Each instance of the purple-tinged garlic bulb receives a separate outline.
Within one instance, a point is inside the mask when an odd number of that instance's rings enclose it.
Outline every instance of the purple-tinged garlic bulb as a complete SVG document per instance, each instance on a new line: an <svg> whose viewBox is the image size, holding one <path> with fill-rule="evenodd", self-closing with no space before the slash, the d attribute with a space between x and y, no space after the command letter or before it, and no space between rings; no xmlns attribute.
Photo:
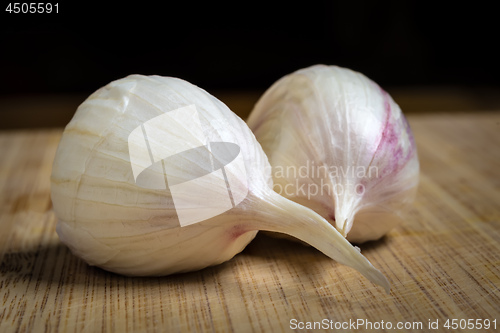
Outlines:
<svg viewBox="0 0 500 333"><path fill-rule="evenodd" d="M274 189L280 194L317 212L329 221L344 236L353 243L379 239L402 220L404 211L413 202L419 179L419 163L414 139L410 128L399 107L387 93L375 83L360 73L335 66L316 65L295 72L282 78L272 85L258 101L247 122L267 155L273 170Z"/></svg>

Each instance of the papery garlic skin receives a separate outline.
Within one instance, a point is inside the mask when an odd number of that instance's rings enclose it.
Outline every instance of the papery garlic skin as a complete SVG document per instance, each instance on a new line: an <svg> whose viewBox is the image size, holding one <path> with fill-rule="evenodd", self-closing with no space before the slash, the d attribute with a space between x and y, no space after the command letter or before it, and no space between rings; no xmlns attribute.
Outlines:
<svg viewBox="0 0 500 333"><path fill-rule="evenodd" d="M196 270L227 261L242 250L255 236L258 230L286 233L307 242L337 261L356 269L372 281L389 290L389 284L385 277L323 218L311 210L286 199L272 191L271 168L264 152L245 122L209 93L183 80L169 77L133 75L113 82L95 92L81 105L63 133L54 161L51 181L53 206L58 220L57 231L61 240L77 255L89 263L120 274L140 276L163 275ZM173 110L188 110L193 104L196 108L207 142L199 142L200 147L208 142L228 142L238 145L244 162L226 170L226 177L247 196L232 209L193 224L182 226L175 208L173 196L169 190L140 187L135 179L129 147L131 133L151 120ZM181 181L191 179L196 168L210 173L216 160L209 162L196 154L179 160L167 170L152 171L152 176L171 177ZM164 141L159 140L149 144L173 148L187 144L185 140L197 136L192 127L180 122L174 126L164 123L169 139ZM212 190L213 197L228 195L225 188L222 194L208 182L202 193ZM202 199L194 192L187 196L196 208Z"/></svg>
<svg viewBox="0 0 500 333"><path fill-rule="evenodd" d="M316 65L295 72L280 79L269 88L256 104L247 122L265 151L273 168L274 189L280 194L312 209L328 220L350 241L359 242L379 239L400 222L406 209L414 199L419 179L419 165L416 147L411 130L399 107L387 93L374 82L362 74L351 70L335 66Z"/></svg>
<svg viewBox="0 0 500 333"><path fill-rule="evenodd" d="M164 113L188 105L196 104L202 122L208 130L203 134L212 142L234 142L239 145L246 163L264 168L268 160L254 146L255 139L244 122L213 96L183 80L156 76L149 77L134 75L111 83L93 94L81 105L65 130L54 161L52 176L52 199L59 222L57 228L61 240L69 246L73 252L91 264L113 271L129 275L161 275L197 269L226 261L242 250L254 237L257 231L252 229L233 239L226 228L213 228L209 220L181 229L170 192L144 188L137 185L134 179L129 154L128 137L135 128ZM248 168L246 175L250 186L260 187L269 185L270 180ZM231 222L232 216L220 215L215 224L223 226ZM191 135L189 126L184 128L180 123L179 128L184 135L177 138L182 141ZM189 171L179 166L178 172L181 176ZM176 146L177 142L164 142Z"/></svg>

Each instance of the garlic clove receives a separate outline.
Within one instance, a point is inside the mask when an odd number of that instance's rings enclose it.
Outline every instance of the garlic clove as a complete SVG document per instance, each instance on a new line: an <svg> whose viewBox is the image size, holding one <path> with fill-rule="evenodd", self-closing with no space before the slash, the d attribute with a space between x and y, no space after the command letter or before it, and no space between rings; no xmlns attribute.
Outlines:
<svg viewBox="0 0 500 333"><path fill-rule="evenodd" d="M406 209L414 199L418 182L419 166L416 148L411 130L399 107L386 92L375 83L360 73L335 66L316 65L295 72L280 79L269 88L256 104L247 122L261 144L273 168L274 189L280 194L317 212L335 226L339 232L352 242L360 242L379 239L400 222Z"/></svg>
<svg viewBox="0 0 500 333"><path fill-rule="evenodd" d="M195 270L227 261L242 250L255 236L259 229L290 234L309 243L339 262L355 268L372 281L389 289L388 281L367 259L318 214L275 193L272 189L271 169L267 158L248 126L222 103L205 91L183 80L167 77L133 75L113 82L95 92L81 105L63 133L54 161L51 182L51 194L55 212L58 218L57 231L61 240L77 255L92 265L121 274L139 276L164 275Z"/></svg>

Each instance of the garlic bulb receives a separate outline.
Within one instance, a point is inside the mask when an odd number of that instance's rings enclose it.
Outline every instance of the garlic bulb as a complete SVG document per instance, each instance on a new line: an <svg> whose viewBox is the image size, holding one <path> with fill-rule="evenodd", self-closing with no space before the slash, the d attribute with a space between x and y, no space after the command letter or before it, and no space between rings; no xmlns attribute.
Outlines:
<svg viewBox="0 0 500 333"><path fill-rule="evenodd" d="M417 188L419 173L419 165L415 143L409 126L399 107L388 94L375 83L363 75L351 70L334 66L317 65L294 72L282 78L272 85L258 101L247 122L265 151L273 168L274 189L280 194L317 212L335 226L341 234L351 241L360 242L379 239L400 221L407 206L413 201Z"/></svg>
<svg viewBox="0 0 500 333"><path fill-rule="evenodd" d="M63 133L54 161L52 176L52 198L55 212L58 218L57 231L61 240L77 255L89 263L107 270L127 275L162 275L195 270L227 261L242 250L254 237L259 229L290 234L314 246L335 260L358 270L372 281L388 289L389 285L384 276L321 216L275 193L272 189L272 179L267 158L247 125L221 102L205 91L183 80L169 77L133 75L113 82L95 92L81 105Z"/></svg>

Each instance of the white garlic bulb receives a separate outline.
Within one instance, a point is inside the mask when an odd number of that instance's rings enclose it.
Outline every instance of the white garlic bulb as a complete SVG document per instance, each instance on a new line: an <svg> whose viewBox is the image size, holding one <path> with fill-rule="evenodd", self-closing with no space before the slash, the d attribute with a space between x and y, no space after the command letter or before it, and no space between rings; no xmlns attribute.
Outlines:
<svg viewBox="0 0 500 333"><path fill-rule="evenodd" d="M280 79L269 88L256 104L247 122L265 151L273 168L274 189L280 194L317 212L335 226L341 234L351 241L360 242L379 239L400 221L406 208L414 200L419 176L419 165L415 143L409 126L399 107L388 94L375 83L360 73L335 66L316 65L295 72Z"/></svg>
<svg viewBox="0 0 500 333"><path fill-rule="evenodd" d="M55 212L58 218L57 231L61 239L75 254L91 264L118 273L137 276L162 275L195 270L227 261L242 250L254 237L259 229L290 234L316 247L330 257L359 271L372 281L388 289L389 285L384 276L321 216L275 193L272 189L272 179L267 158L247 125L221 102L205 91L183 80L169 77L133 75L113 82L95 92L81 105L63 133L54 162L52 176L52 198Z"/></svg>

